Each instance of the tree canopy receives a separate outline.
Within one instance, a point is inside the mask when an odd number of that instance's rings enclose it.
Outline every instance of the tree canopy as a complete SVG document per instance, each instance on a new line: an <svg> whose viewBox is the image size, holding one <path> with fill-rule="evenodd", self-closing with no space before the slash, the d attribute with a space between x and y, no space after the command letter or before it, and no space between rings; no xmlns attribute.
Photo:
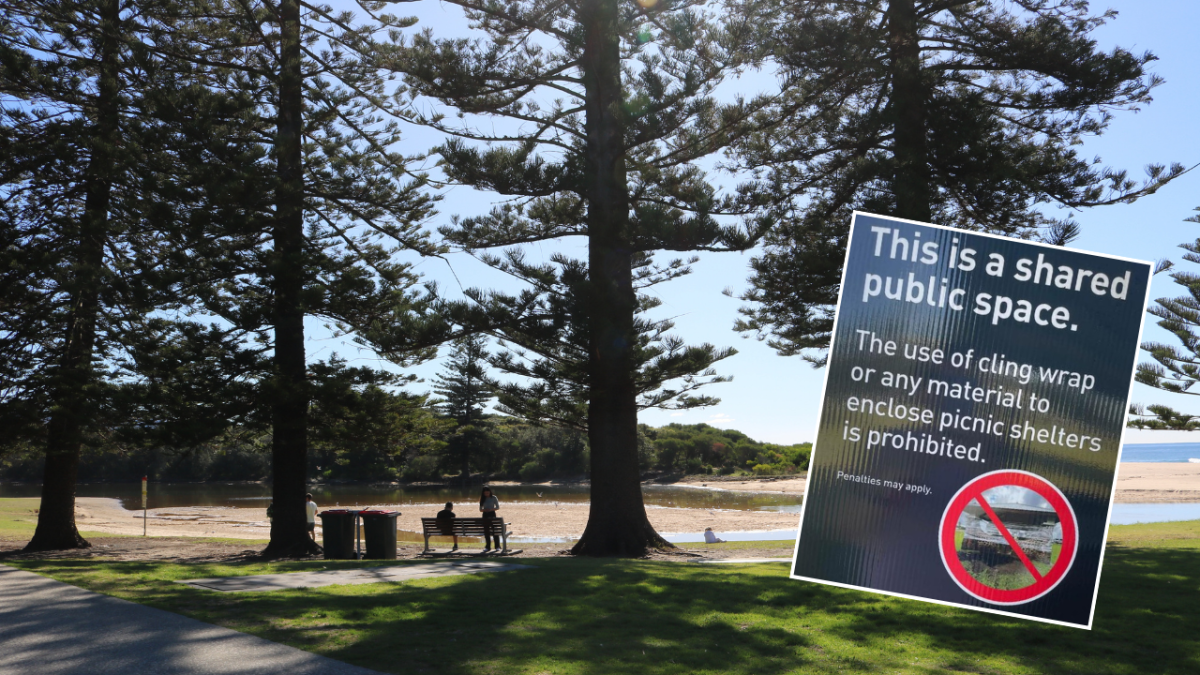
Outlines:
<svg viewBox="0 0 1200 675"><path fill-rule="evenodd" d="M403 363L433 356L427 345L406 350L408 330L423 304L412 265L418 255L436 255L440 249L420 226L431 215L435 197L425 189L425 176L409 170L410 159L394 150L400 138L398 122L387 113L387 80L378 67L379 35L411 24L408 19L377 13L379 3L359 3L367 18L293 0L242 3L215 0L197 8L185 28L189 37L204 49L192 60L207 71L207 87L248 98L249 106L238 130L242 138L261 147L261 160L239 167L241 181L257 188L238 204L241 216L180 237L184 256L209 263L186 265L194 274L188 285L193 305L218 321L224 342L262 355L265 373L255 394L269 405L275 511L269 555L315 550L306 533L303 495L307 481L309 428L314 392L306 348L305 317L323 317L333 330L367 341L370 334L387 338L389 356Z"/></svg>
<svg viewBox="0 0 1200 675"><path fill-rule="evenodd" d="M718 381L709 366L733 352L708 345L688 346L664 333L671 325L639 318L654 302L638 290L689 271L685 261L655 262L658 251L745 250L765 231L770 219L755 211L761 197L753 185L722 194L695 164L725 147L749 126L754 106L738 98L721 102L715 91L746 59L740 48L744 21L722 22L718 8L702 0L633 3L615 0L519 1L450 0L463 11L478 37L445 39L425 30L396 49L391 66L404 74L410 119L452 136L439 150L449 180L510 198L485 215L460 219L442 232L450 242L471 250L513 246L577 236L587 238L586 261L555 253L546 264L532 264L520 250L483 258L527 284L527 290L516 295L480 290L468 293L486 316L477 323L516 348L491 364L533 382L502 386L498 397L504 409L527 418L581 426L588 430L591 458L592 504L588 526L574 551L594 555L640 555L648 546L669 547L646 521L637 471L637 412L640 406L705 406L715 400L689 394L704 381ZM430 114L422 105L428 100L441 105Z"/></svg>
<svg viewBox="0 0 1200 675"><path fill-rule="evenodd" d="M223 211L212 189L222 182L221 171L209 169L243 161L245 149L225 134L220 122L237 104L196 84L189 64L166 57L166 52L192 48L171 29L175 6L164 2L144 2L135 13L121 0L23 1L7 3L0 27L0 182L0 279L0 374L3 378L0 416L9 432L3 442L31 443L46 452L42 507L30 549L87 546L74 525L75 474L81 449L109 428L134 423L113 411L120 363L155 312L174 304L175 269L165 263L172 230L209 223ZM180 113L185 110L204 111L199 117Z"/></svg>
<svg viewBox="0 0 1200 675"><path fill-rule="evenodd" d="M1047 207L1077 208L1127 202L1151 193L1184 171L1182 166L1149 165L1143 184L1079 152L1082 139L1103 133L1115 112L1138 110L1161 80L1146 69L1156 57L1119 48L1101 51L1094 35L1116 12L1091 13L1087 3L1074 0L967 1L901 0L805 2L785 0L755 19L762 63L775 66L785 82L782 101L764 113L772 122L738 144L740 165L767 177L783 198L787 216L765 239L763 253L752 260L751 286L738 330L755 333L783 355L800 355L821 366L830 336L851 212L857 210L1061 244L1076 236L1078 225L1071 217L1056 218Z"/></svg>
<svg viewBox="0 0 1200 675"><path fill-rule="evenodd" d="M776 446L706 426L639 426L643 410L689 410L719 403L706 387L730 379L716 368L734 349L686 341L665 312L671 281L693 272L697 252L748 251L761 243L739 328L820 365L829 338L851 211L860 210L1063 244L1080 226L1052 211L1133 201L1180 175L1183 167L1152 165L1143 183L1081 154L1080 142L1104 131L1113 115L1151 102L1153 54L1099 48L1095 35L1114 13L1093 14L1083 0L446 0L465 34L439 33L387 12L392 2L357 0L353 12L298 0L11 0L0 17L0 428L0 446L28 470L44 455L43 497L33 549L85 546L74 525L74 497L81 457L103 474L162 450L161 466L197 466L215 476L238 470L272 478L275 509L268 555L313 554L302 501L309 477L415 479L476 472L530 480L590 473L591 513L576 554L636 556L668 545L648 523L639 485L644 473L795 472L807 464L809 446ZM1183 347L1149 344L1140 382L1189 394L1200 372L1195 329L1200 307L1200 280L1176 271L1188 293L1154 310ZM449 298L418 275L418 264L454 249L470 253L511 281ZM310 349L314 321L391 364L363 367ZM427 360L451 337L460 341L433 389L442 401L403 391L416 378L399 370ZM433 220L441 186L464 187L493 197L491 210ZM1193 429L1194 417L1152 406L1150 426ZM772 77L779 80L753 96L736 93ZM1186 246L1188 261L1200 262L1199 242Z"/></svg>
<svg viewBox="0 0 1200 675"><path fill-rule="evenodd" d="M1171 278L1185 293L1177 297L1159 299L1146 311L1159 318L1157 325L1174 336L1178 345L1149 341L1140 346L1152 361L1139 363L1135 375L1136 382L1171 393L1193 396L1200 395L1200 388L1195 387L1200 379L1200 275L1187 269L1177 269L1172 261L1164 260L1159 263L1155 274L1168 272ZM1129 426L1145 429L1190 431L1200 429L1200 414L1180 412L1169 406L1158 404L1146 405L1132 404ZM1200 265L1200 240L1179 245L1185 252L1182 260ZM1200 223L1200 216L1193 216L1187 221Z"/></svg>

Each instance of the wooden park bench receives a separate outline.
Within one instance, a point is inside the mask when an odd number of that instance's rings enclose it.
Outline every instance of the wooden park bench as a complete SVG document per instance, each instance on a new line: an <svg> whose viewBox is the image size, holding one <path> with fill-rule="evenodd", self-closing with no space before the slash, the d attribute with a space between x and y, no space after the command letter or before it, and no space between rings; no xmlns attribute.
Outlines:
<svg viewBox="0 0 1200 675"><path fill-rule="evenodd" d="M485 523L489 529L491 534L499 537L502 543L501 555L506 555L510 553L507 544L508 530L507 525L502 518L487 519L481 518L459 518L440 520L436 518L421 518L425 545L423 555L431 552L429 541L431 536L483 537L485 533Z"/></svg>

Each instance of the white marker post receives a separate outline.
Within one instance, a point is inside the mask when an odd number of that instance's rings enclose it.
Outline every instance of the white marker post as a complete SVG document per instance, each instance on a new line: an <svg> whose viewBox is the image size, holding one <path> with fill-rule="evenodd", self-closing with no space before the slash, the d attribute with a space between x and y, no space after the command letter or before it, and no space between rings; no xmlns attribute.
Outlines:
<svg viewBox="0 0 1200 675"><path fill-rule="evenodd" d="M143 476L141 486L142 488L141 492L143 511L143 536L147 536L147 476Z"/></svg>

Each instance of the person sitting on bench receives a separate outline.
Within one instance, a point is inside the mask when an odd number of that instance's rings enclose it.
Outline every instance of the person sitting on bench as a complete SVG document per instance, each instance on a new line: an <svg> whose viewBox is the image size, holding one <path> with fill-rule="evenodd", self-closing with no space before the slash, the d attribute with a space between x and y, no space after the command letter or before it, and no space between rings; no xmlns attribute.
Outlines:
<svg viewBox="0 0 1200 675"><path fill-rule="evenodd" d="M454 551L458 549L458 537L453 531L453 525L451 522L456 516L453 510L453 502L447 502L444 509L436 514L436 517L439 522L438 524L444 535L449 535L453 537L453 548L450 550Z"/></svg>

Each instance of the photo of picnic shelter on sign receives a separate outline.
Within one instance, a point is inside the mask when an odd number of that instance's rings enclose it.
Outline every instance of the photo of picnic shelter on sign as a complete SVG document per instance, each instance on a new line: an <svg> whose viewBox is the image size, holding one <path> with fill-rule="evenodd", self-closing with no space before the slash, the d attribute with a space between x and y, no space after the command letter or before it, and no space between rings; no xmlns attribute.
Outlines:
<svg viewBox="0 0 1200 675"><path fill-rule="evenodd" d="M1091 626L1136 351L1152 268L1150 263L856 212L852 224L815 445L791 577L1080 627Z"/></svg>

